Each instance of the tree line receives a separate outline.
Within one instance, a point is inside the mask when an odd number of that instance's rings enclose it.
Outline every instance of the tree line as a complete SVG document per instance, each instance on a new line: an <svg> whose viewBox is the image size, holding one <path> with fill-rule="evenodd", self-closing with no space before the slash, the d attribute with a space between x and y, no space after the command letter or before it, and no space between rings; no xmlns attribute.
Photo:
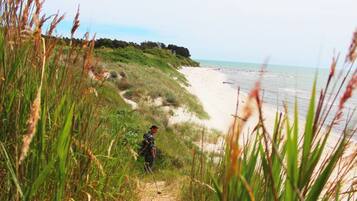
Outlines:
<svg viewBox="0 0 357 201"><path fill-rule="evenodd" d="M125 48L129 46L130 46L141 49L147 49L158 48L170 50L172 53L178 55L188 58L191 56L189 51L188 48L171 44L167 45L163 43L159 42L146 41L141 43L129 42L115 39L103 38L99 38L101 39L96 39L95 44L95 48L114 48L112 49L121 48ZM83 42L83 39L73 39L72 38L72 42L80 44ZM69 44L71 40L70 38L61 38L64 42Z"/></svg>

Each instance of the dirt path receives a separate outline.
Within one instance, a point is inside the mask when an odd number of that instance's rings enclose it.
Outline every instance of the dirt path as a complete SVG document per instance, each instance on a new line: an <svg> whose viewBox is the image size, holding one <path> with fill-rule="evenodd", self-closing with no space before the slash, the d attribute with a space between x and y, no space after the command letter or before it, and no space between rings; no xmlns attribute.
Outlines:
<svg viewBox="0 0 357 201"><path fill-rule="evenodd" d="M154 182L150 183L143 183L139 184L140 186L139 196L141 201L178 201L178 193L177 189L175 189L173 185L167 185L165 181L158 181L157 184L158 188L161 193L162 194L158 194Z"/></svg>

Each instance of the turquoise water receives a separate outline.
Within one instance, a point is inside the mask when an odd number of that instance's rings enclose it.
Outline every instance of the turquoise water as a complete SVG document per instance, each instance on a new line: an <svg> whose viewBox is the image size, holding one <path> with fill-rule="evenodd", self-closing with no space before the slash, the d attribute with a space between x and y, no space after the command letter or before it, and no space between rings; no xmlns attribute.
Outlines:
<svg viewBox="0 0 357 201"><path fill-rule="evenodd" d="M296 98L298 102L299 115L302 120L306 115L314 79L317 75L317 89L321 89L325 86L329 72L329 68L313 68L282 65L268 65L264 72L261 84L263 97L264 102L278 108L281 112L283 109L283 104L287 104L290 111L294 111L292 109ZM261 64L236 62L218 61L199 60L202 67L209 67L214 68L225 74L227 78L226 83L232 85L235 89L239 86L241 90L248 93L254 86L255 82L260 79ZM357 93L346 103L345 114L352 112L353 108L357 108ZM331 120L336 112L338 106L339 98L334 104L332 109L331 116L327 119ZM343 120L336 128L337 132L343 128Z"/></svg>

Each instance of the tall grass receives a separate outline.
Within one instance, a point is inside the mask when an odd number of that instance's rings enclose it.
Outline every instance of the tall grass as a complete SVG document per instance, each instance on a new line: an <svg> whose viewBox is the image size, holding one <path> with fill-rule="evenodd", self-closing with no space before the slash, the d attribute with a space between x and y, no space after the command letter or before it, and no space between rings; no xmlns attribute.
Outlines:
<svg viewBox="0 0 357 201"><path fill-rule="evenodd" d="M128 107L120 96L115 81L105 81L100 75L96 80L88 78L89 71L101 72L103 69L95 62L99 58L103 60L100 64L111 64L115 58L127 58L123 62L131 65L124 67L134 89L150 91L141 78L146 76L154 64L154 73L164 76L148 86L159 90L163 80L168 86L165 92L183 92L186 96L173 96L166 100L173 104L176 99L192 107L194 111L203 113L203 109L179 84L187 84L185 79L175 68L181 64L190 64L192 60L176 57L171 53L160 49L142 51L128 48L124 50L97 50L94 55L94 38L90 39L89 34L85 34L83 43L78 43L75 38L79 23L79 11L75 17L70 31L71 41L68 45L54 35L56 27L64 17L56 14L49 17L41 15L42 3L38 0L20 0L16 1L0 0L0 158L0 200L137 200L137 178L142 176L142 161L136 158L137 143L142 140L142 135L153 122L161 128L157 143L159 150L155 168L163 170L155 172L159 179L174 182L186 172L190 150L193 146L189 139L190 127L183 130L167 127L168 118L167 112L157 107L138 104L139 108L135 111ZM141 77L134 81L136 75ZM182 136L175 135L180 131ZM172 77L178 78L177 83Z"/></svg>
<svg viewBox="0 0 357 201"><path fill-rule="evenodd" d="M262 98L260 94L260 80L250 93L247 102L243 107L242 114L236 114L226 141L226 149L219 163L202 168L203 162L197 161L194 154L191 178L190 192L198 192L189 194L186 191L186 199L195 200L274 200L296 201L301 200L313 201L318 200L356 200L356 180L355 175L357 160L356 144L351 141L351 137L356 134L355 110L347 112L344 108L345 103L351 98L353 92L357 87L357 71L354 64L356 57L357 31L353 37L349 52L344 63L344 67L337 76L335 75L338 58L333 58L328 79L324 88L317 92L316 87L316 78L313 84L308 111L304 122L299 121L298 106L296 101L291 120L287 106L284 113L276 113L274 127L270 130L265 124L262 108ZM250 119L254 113L258 113L259 120L252 132L247 133L246 121ZM338 124L344 124L343 130L333 134L333 128ZM334 104L339 106L336 113L332 113L332 108ZM337 136L338 140L332 141L333 135ZM331 121L326 120L329 115L333 117ZM200 182L194 182L198 177Z"/></svg>
<svg viewBox="0 0 357 201"><path fill-rule="evenodd" d="M92 81L88 79L88 71L95 66L93 56L94 40L89 39L89 34L85 35L83 44L62 45L60 40L52 35L57 26L64 17L57 14L49 16L41 15L42 3L38 0L16 1L0 0L0 7L0 147L0 200L49 200L108 199L117 200L132 192L132 182L124 179L132 165L125 147L119 147L121 136L117 133L124 133L128 126L118 127L122 122L102 122L108 117L103 117L105 111L114 115L120 106L125 107L119 96L113 99L105 99L100 97L110 88L101 81ZM79 25L79 11L73 22L73 26L70 32L72 40ZM43 30L45 24L49 24L48 30ZM119 129L106 129L108 125ZM103 156L98 153L108 153ZM110 146L112 151L107 151ZM122 158L116 155L121 154Z"/></svg>

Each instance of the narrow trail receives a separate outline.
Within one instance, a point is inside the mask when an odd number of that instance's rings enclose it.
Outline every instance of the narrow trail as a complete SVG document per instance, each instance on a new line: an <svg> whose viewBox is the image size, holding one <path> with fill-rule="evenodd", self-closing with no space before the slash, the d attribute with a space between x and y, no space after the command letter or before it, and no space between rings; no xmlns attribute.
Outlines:
<svg viewBox="0 0 357 201"><path fill-rule="evenodd" d="M165 181L157 181L157 185L159 190L162 194L158 194L154 182L146 183L140 183L139 186L140 186L139 195L140 201L178 201L178 193L177 189L175 189L173 185L167 185Z"/></svg>

